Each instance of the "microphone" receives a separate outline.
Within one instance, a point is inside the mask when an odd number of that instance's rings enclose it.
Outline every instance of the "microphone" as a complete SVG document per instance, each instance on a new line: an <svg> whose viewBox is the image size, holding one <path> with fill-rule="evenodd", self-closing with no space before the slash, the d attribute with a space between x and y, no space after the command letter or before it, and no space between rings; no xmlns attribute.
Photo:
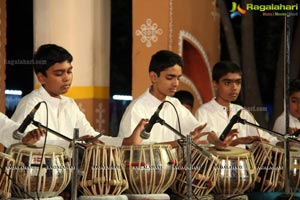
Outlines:
<svg viewBox="0 0 300 200"><path fill-rule="evenodd" d="M146 126L145 124L145 128L141 131L140 135L142 137L140 138L147 139L150 137L150 133L153 126L157 121L158 118L159 120L159 113L161 110L165 101L163 101L158 107L154 114L151 117L148 124Z"/></svg>
<svg viewBox="0 0 300 200"><path fill-rule="evenodd" d="M232 128L234 124L238 122L238 119L241 117L239 117L242 110L242 109L238 111L231 119L229 123L225 128L219 138L222 141L224 141L227 135L228 135Z"/></svg>
<svg viewBox="0 0 300 200"><path fill-rule="evenodd" d="M23 139L22 138L24 134L24 132L27 127L32 121L36 112L40 106L41 102L39 102L26 117L23 121L21 125L20 125L18 129L13 132L13 138L17 140Z"/></svg>
<svg viewBox="0 0 300 200"><path fill-rule="evenodd" d="M298 130L294 132L292 136L296 137L297 139L300 134L300 129L298 129Z"/></svg>

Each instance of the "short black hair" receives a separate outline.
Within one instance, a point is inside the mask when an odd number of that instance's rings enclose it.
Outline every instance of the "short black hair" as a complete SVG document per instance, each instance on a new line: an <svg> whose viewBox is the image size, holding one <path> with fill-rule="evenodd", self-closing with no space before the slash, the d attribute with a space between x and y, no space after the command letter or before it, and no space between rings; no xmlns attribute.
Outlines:
<svg viewBox="0 0 300 200"><path fill-rule="evenodd" d="M161 50L157 52L152 56L149 67L149 72L153 71L154 72L159 76L161 71L165 71L164 70L177 64L181 67L182 67L183 69L184 65L182 57L175 53L171 51L167 50Z"/></svg>
<svg viewBox="0 0 300 200"><path fill-rule="evenodd" d="M234 62L228 61L221 61L217 63L216 63L213 68L212 75L213 81L216 81L218 83L221 78L222 77L227 74L230 73L237 73L241 75L242 77L242 72L240 67L236 64Z"/></svg>
<svg viewBox="0 0 300 200"><path fill-rule="evenodd" d="M55 44L45 44L40 46L34 56L34 69L36 74L40 72L41 73L46 76L46 70L50 67L56 63L59 63L67 61L71 63L73 59L72 55L65 49Z"/></svg>
<svg viewBox="0 0 300 200"><path fill-rule="evenodd" d="M181 90L179 91L177 91L174 95L175 98L180 99L178 100L182 103L180 104L186 104L190 106L192 109L194 105L194 96L189 91Z"/></svg>
<svg viewBox="0 0 300 200"><path fill-rule="evenodd" d="M300 79L294 79L290 81L289 88L289 96L293 94L295 92L300 92Z"/></svg>

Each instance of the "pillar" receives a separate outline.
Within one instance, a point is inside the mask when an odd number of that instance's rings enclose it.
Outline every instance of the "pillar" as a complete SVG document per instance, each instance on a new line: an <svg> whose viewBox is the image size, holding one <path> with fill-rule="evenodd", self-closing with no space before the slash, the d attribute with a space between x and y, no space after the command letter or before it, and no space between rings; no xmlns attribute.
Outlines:
<svg viewBox="0 0 300 200"><path fill-rule="evenodd" d="M72 87L66 95L75 99L81 110L85 113L87 118L96 130L102 130L108 134L109 104L109 73L110 41L110 1L86 0L56 0L46 1L34 0L34 49L36 50L40 45L48 43L54 43L67 49L73 56L73 74L74 74ZM39 85L37 79L35 79L35 88Z"/></svg>

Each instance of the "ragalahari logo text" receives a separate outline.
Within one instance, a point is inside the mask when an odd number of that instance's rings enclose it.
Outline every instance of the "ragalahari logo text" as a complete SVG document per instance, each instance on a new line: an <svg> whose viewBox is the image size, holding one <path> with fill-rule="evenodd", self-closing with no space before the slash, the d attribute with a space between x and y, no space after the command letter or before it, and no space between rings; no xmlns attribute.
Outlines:
<svg viewBox="0 0 300 200"><path fill-rule="evenodd" d="M240 7L240 4L235 3L237 2L232 2L232 9L229 11L231 12L230 17L232 19L236 17L236 16L240 16L246 13L246 10Z"/></svg>

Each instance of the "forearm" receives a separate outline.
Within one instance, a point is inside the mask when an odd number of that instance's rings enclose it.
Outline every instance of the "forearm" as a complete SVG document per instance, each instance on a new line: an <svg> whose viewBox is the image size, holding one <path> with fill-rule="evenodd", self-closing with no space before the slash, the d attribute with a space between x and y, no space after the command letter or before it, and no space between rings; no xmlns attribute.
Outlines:
<svg viewBox="0 0 300 200"><path fill-rule="evenodd" d="M179 145L177 141L172 141L168 142L163 142L159 144L167 144L171 145L172 148L176 148L180 146Z"/></svg>
<svg viewBox="0 0 300 200"><path fill-rule="evenodd" d="M133 137L126 137L128 138L124 138L122 144L122 145L126 146L131 145L137 145L141 144L141 140Z"/></svg>

